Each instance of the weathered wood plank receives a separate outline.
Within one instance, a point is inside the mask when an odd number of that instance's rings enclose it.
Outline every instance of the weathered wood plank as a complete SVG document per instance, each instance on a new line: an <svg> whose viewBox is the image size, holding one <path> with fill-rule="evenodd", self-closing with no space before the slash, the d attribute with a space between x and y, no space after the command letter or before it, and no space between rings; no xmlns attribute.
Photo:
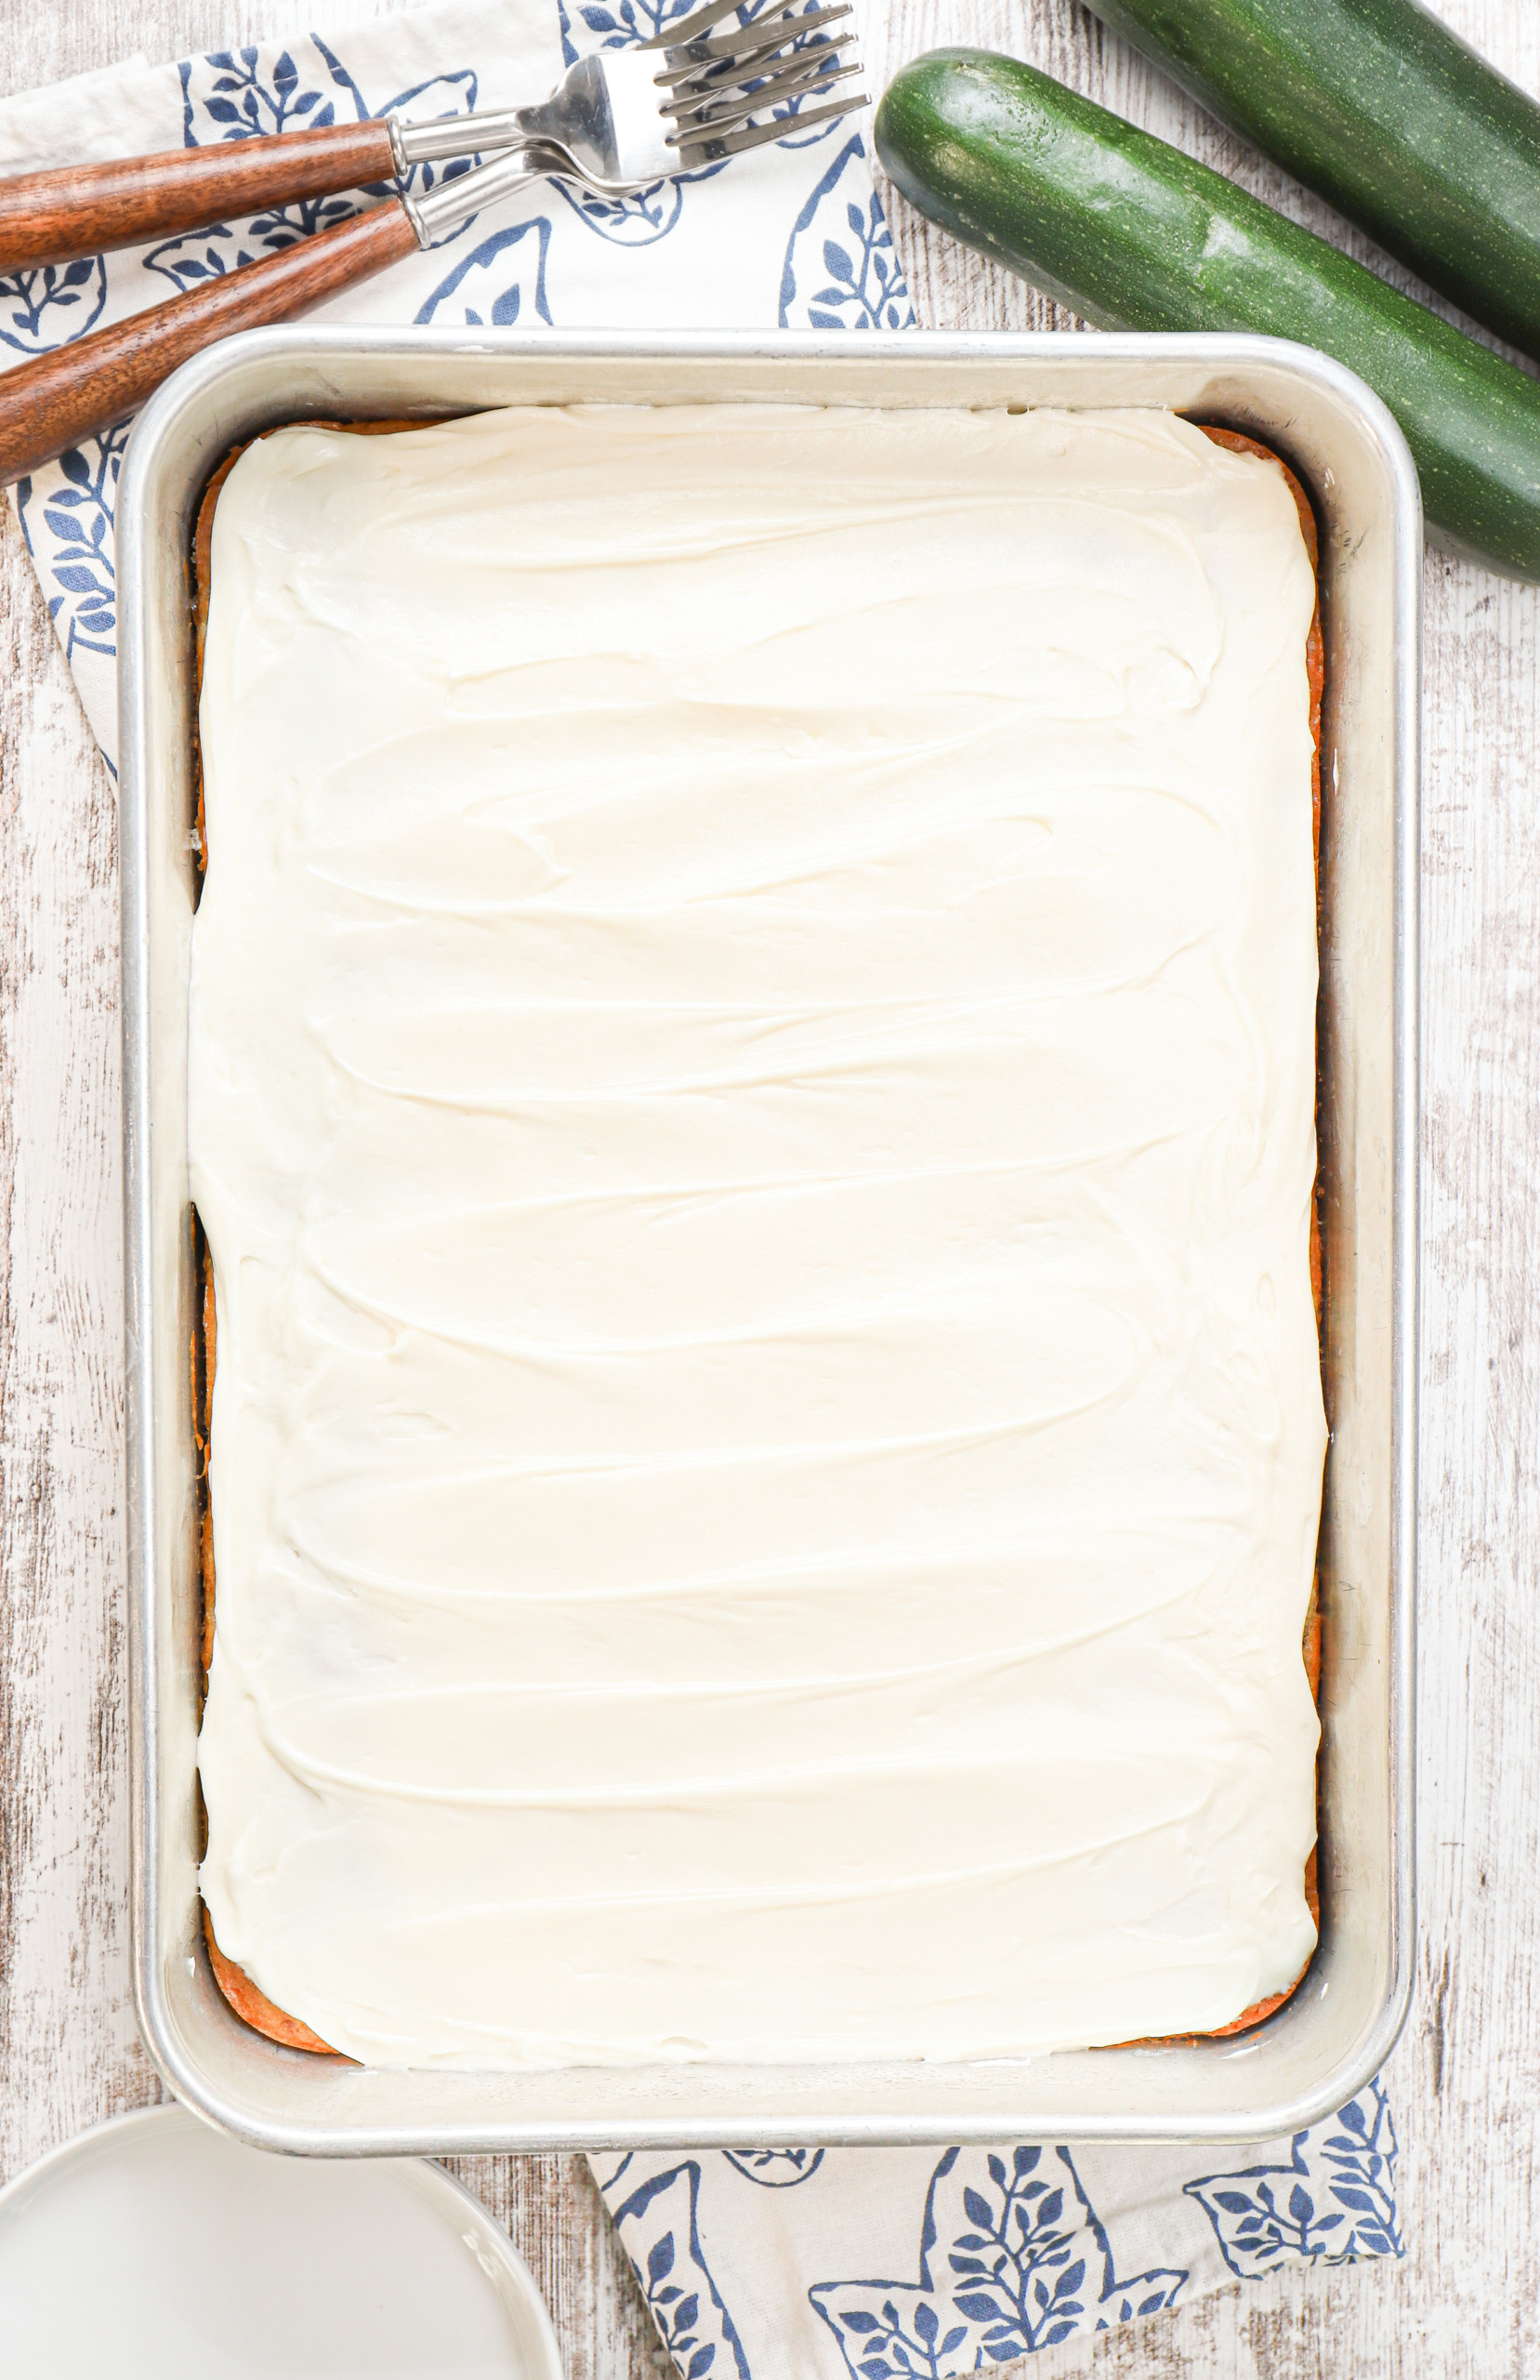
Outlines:
<svg viewBox="0 0 1540 2380"><path fill-rule="evenodd" d="M0 517L0 1206L5 1236L0 1319L0 1768L4 1780L0 1890L0 2166L7 2171L113 2105L152 2087L128 2002L123 1647L121 1251L118 1192L117 906L115 818L107 772L93 752L9 508Z"/></svg>

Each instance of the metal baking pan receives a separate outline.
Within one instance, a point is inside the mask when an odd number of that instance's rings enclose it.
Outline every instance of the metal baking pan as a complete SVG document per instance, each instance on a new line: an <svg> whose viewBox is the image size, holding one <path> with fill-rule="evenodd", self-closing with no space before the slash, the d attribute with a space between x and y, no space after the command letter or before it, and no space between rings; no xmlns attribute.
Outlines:
<svg viewBox="0 0 1540 2380"><path fill-rule="evenodd" d="M228 2131L268 2148L311 2153L522 2151L547 2148L1031 2140L1243 2141L1292 2133L1344 2103L1385 2058L1403 2021L1414 1973L1413 1780L1417 1263L1417 800L1421 522L1416 473L1390 415L1355 377L1308 349L1257 337L655 335L375 332L323 327L261 331L227 341L183 368L148 407L130 440L118 496L121 718L134 1964L138 2015L155 2066L179 2097ZM1330 1450L1323 1526L1320 1947L1307 1977L1282 2010L1243 2038L962 2065L918 2062L788 2068L706 2065L477 2074L369 2070L281 2049L241 2025L215 1988L203 1950L197 1888L200 1591L189 1360L195 1299L186 1153L186 979L193 901L194 689L189 556L195 512L209 474L233 442L298 417L443 417L510 403L752 401L894 406L1164 406L1253 432L1283 454L1310 489L1321 526L1324 634L1322 1035Z"/></svg>

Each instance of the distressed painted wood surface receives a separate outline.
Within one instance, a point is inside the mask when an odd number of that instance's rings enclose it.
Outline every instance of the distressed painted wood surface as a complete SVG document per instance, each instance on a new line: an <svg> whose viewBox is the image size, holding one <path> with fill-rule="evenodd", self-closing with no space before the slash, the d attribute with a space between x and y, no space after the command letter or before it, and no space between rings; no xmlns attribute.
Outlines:
<svg viewBox="0 0 1540 2380"><path fill-rule="evenodd" d="M1418 2003L1392 2066L1409 2256L1401 2268L1287 2275L1038 2360L1033 2379L1301 2380L1455 2374L1515 2380L1540 2370L1540 2207L1533 2177L1540 2089L1540 1609L1533 1549L1540 1540L1540 597L1435 556L1428 560L1423 864L1425 1032L1420 1963ZM9 509L0 511L0 2177L87 2123L158 2095L131 2013L127 1968L116 840L112 784L94 750ZM1034 59L1367 256L1366 246L1101 33L1071 0L867 0L874 76L938 41L973 40ZM652 2380L657 2356L628 2275L578 2161L467 2159L458 2168L512 2229L553 2307L572 2380ZM0 0L0 88L18 89L140 51L156 58L283 31L304 19L303 0ZM894 226L923 321L942 326L1036 326L1060 318L1020 284L932 236L899 205ZM1540 10L1532 0L1438 0L1441 13L1503 69L1540 95ZM316 1L318 21L374 16L381 0Z"/></svg>

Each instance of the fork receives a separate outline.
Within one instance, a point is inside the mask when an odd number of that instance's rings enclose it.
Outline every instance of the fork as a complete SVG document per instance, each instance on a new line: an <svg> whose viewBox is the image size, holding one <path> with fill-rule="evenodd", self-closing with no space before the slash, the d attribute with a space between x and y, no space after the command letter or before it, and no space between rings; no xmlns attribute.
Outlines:
<svg viewBox="0 0 1540 2380"><path fill-rule="evenodd" d="M25 476L59 453L126 416L181 363L220 337L300 313L456 230L472 216L541 177L569 179L609 200L707 166L867 103L865 94L825 100L822 95L862 71L832 27L853 16L847 0L807 9L803 0L780 0L749 22L714 33L741 0L714 0L644 45L589 55L573 66L548 99L532 107L406 124L397 116L0 181L0 271L56 263L191 230L295 200L408 175L420 163L491 153L491 160L417 196L403 191L346 221L0 375L0 485Z"/></svg>

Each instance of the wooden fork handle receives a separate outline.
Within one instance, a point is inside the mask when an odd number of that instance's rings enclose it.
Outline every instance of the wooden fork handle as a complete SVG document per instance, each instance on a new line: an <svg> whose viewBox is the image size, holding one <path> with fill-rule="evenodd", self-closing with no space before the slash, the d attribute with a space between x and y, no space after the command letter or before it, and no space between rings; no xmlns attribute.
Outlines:
<svg viewBox="0 0 1540 2380"><path fill-rule="evenodd" d="M384 121L368 121L237 140L102 164L52 170L0 179L0 272L32 270L194 230L302 198L319 196L396 178L389 127Z"/></svg>
<svg viewBox="0 0 1540 2380"><path fill-rule="evenodd" d="M166 302L0 374L0 485L25 476L83 439L102 431L133 411L185 360L225 335L295 316L418 249L417 238L400 200L392 200L324 232L203 284Z"/></svg>

